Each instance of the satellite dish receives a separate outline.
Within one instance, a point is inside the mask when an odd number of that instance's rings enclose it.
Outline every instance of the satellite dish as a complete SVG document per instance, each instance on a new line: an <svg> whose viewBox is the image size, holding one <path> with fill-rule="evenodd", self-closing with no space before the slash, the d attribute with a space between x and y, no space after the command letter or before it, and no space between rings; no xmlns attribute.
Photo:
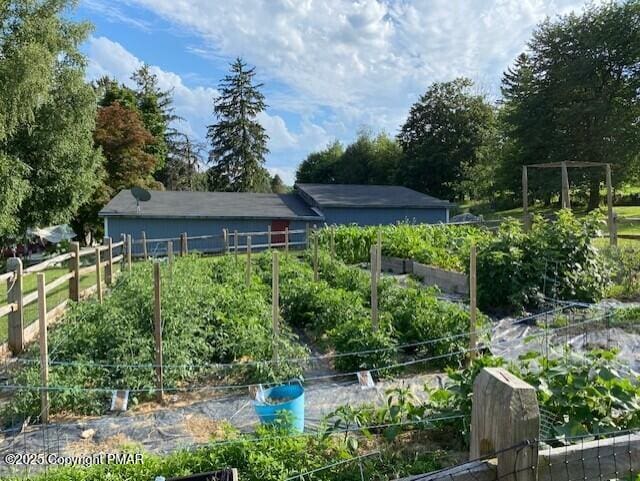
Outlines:
<svg viewBox="0 0 640 481"><path fill-rule="evenodd" d="M140 213L140 202L145 202L151 200L151 193L145 189L137 186L131 189L131 193L136 200L137 213Z"/></svg>

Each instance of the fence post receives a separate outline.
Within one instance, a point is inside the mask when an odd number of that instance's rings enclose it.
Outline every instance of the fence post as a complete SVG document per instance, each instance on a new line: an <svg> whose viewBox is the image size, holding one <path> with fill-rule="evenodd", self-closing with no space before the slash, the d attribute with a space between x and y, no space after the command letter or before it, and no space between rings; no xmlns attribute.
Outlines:
<svg viewBox="0 0 640 481"><path fill-rule="evenodd" d="M272 247L272 230L271 226L268 226L267 231L267 239L268 249L270 250Z"/></svg>
<svg viewBox="0 0 640 481"><path fill-rule="evenodd" d="M161 298L161 281L160 264L156 261L154 264L154 329L155 351L155 363L157 395L157 403L163 403L163 357L162 334Z"/></svg>
<svg viewBox="0 0 640 481"><path fill-rule="evenodd" d="M188 255L189 250L188 245L188 235L186 231L184 234L183 232L184 240L184 255Z"/></svg>
<svg viewBox="0 0 640 481"><path fill-rule="evenodd" d="M101 263L100 247L96 247L95 252L96 284L98 301L101 305L103 301L102 286Z"/></svg>
<svg viewBox="0 0 640 481"><path fill-rule="evenodd" d="M285 253L288 257L289 247L289 229L287 226L285 229Z"/></svg>
<svg viewBox="0 0 640 481"><path fill-rule="evenodd" d="M252 251L251 242L252 240L250 235L248 236L247 237L247 254L246 275L246 285L250 287L251 281L251 249Z"/></svg>
<svg viewBox="0 0 640 481"><path fill-rule="evenodd" d="M69 264L69 271L74 273L74 277L69 280L69 299L75 301L79 301L80 283L80 250L78 242L70 242L70 251L72 254Z"/></svg>
<svg viewBox="0 0 640 481"><path fill-rule="evenodd" d="M470 257L469 291L470 293L470 322L469 345L468 359L469 363L476 357L477 337L476 333L477 325L477 277L476 273L477 267L477 249L475 244L471 244Z"/></svg>
<svg viewBox="0 0 640 481"><path fill-rule="evenodd" d="M227 255L229 250L228 231L225 227L223 230L223 239L224 249L223 251L224 255Z"/></svg>
<svg viewBox="0 0 640 481"><path fill-rule="evenodd" d="M8 278L7 283L7 299L8 303L14 303L18 306L8 316L8 341L10 349L14 354L18 354L22 352L24 348L24 321L23 298L23 265L21 259L16 257L7 259L7 270L15 272L13 280Z"/></svg>
<svg viewBox="0 0 640 481"><path fill-rule="evenodd" d="M279 327L279 318L280 314L279 299L279 261L278 252L274 250L272 261L272 310L273 332L273 361L278 362L278 349Z"/></svg>
<svg viewBox="0 0 640 481"><path fill-rule="evenodd" d="M173 266L173 256L174 258L173 249L173 241L169 240L167 243L167 252L169 271L170 275L172 274Z"/></svg>
<svg viewBox="0 0 640 481"><path fill-rule="evenodd" d="M148 259L148 250L147 243L146 232L144 231L142 231L142 235L143 255L143 259L146 260Z"/></svg>
<svg viewBox="0 0 640 481"><path fill-rule="evenodd" d="M120 267L120 273L124 272L126 263L126 249L127 239L125 234L121 234L121 240L122 246L120 250L120 253L122 257Z"/></svg>
<svg viewBox="0 0 640 481"><path fill-rule="evenodd" d="M470 459L475 459L487 455L497 454L497 479L508 481L533 481L537 480L538 454L538 443L540 416L535 388L502 368L484 368L476 377L473 387L471 426Z"/></svg>
<svg viewBox="0 0 640 481"><path fill-rule="evenodd" d="M305 238L306 244L306 249L309 249L311 245L310 242L310 224L308 223L306 223L306 240Z"/></svg>
<svg viewBox="0 0 640 481"><path fill-rule="evenodd" d="M181 233L179 236L179 241L180 245L179 256L181 257L185 255L185 244L184 233Z"/></svg>
<svg viewBox="0 0 640 481"><path fill-rule="evenodd" d="M378 329L378 324L379 320L378 313L378 290L377 283L378 285L377 264L377 250L375 246L371 246L370 251L371 280L371 314L372 328L375 333Z"/></svg>
<svg viewBox="0 0 640 481"><path fill-rule="evenodd" d="M318 283L319 277L319 265L318 254L318 233L314 227L312 232L313 242L313 261L314 277L314 281Z"/></svg>
<svg viewBox="0 0 640 481"><path fill-rule="evenodd" d="M105 283L108 287L112 285L113 275L113 256L112 237L105 237L102 244L107 246L107 264L105 267Z"/></svg>
<svg viewBox="0 0 640 481"><path fill-rule="evenodd" d="M382 261L381 257L382 247L382 233L380 225L377 232L377 246L376 269L376 274L379 280L381 276L381 269Z"/></svg>
<svg viewBox="0 0 640 481"><path fill-rule="evenodd" d="M610 242L610 245L613 246L617 245L617 229L615 223L616 221L614 216L613 205L613 190L612 186L611 165L606 163L606 175L607 197L608 222Z"/></svg>
<svg viewBox="0 0 640 481"><path fill-rule="evenodd" d="M39 323L40 370L41 374L41 420L43 424L47 424L49 415L48 371L48 352L47 329L47 310L45 273L42 272L37 274L38 305Z"/></svg>
<svg viewBox="0 0 640 481"><path fill-rule="evenodd" d="M129 235L127 235L127 246L126 250L127 254L127 261L128 271L131 272L132 268L132 237L129 233Z"/></svg>
<svg viewBox="0 0 640 481"><path fill-rule="evenodd" d="M234 239L234 252L235 262L237 265L238 257L238 231L236 230L234 230L234 235L233 233Z"/></svg>
<svg viewBox="0 0 640 481"><path fill-rule="evenodd" d="M561 162L562 191L562 208L569 209L571 208L570 202L569 191L570 185L569 187L569 182L567 166L566 162Z"/></svg>

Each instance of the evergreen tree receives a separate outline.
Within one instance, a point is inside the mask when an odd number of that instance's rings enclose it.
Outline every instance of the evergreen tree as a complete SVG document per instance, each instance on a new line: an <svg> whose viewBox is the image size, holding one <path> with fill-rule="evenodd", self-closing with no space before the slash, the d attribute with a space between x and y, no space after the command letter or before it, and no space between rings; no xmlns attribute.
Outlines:
<svg viewBox="0 0 640 481"><path fill-rule="evenodd" d="M207 136L212 146L209 158L212 165L208 172L209 186L210 190L239 191L270 191L269 175L264 167L265 156L268 152L267 143L268 137L264 129L257 120L257 115L265 109L264 95L259 91L263 84L254 84L255 68L250 68L238 57L231 67L231 73L224 78L219 86L220 96L214 100L214 114L217 122L209 126Z"/></svg>

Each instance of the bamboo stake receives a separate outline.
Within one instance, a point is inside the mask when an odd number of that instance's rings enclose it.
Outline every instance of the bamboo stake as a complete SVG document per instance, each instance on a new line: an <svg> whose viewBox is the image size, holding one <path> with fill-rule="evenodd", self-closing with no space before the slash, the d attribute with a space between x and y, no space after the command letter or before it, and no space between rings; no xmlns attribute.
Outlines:
<svg viewBox="0 0 640 481"><path fill-rule="evenodd" d="M371 279L371 314L372 328L375 333L378 329L379 318L378 313L378 290L377 286L378 282L378 277L376 272L377 268L376 266L377 262L377 250L375 246L372 246L370 250Z"/></svg>
<svg viewBox="0 0 640 481"><path fill-rule="evenodd" d="M96 284L98 301L101 305L103 301L102 284L101 261L100 252L100 248L96 246L95 253L95 258L96 258L95 262L96 274Z"/></svg>
<svg viewBox="0 0 640 481"><path fill-rule="evenodd" d="M279 303L279 260L278 251L273 251L272 270L272 310L273 332L274 339L273 350L273 361L278 362L278 349L279 327L280 306Z"/></svg>
<svg viewBox="0 0 640 481"><path fill-rule="evenodd" d="M246 285L250 287L251 281L251 236L247 236L247 253L246 274Z"/></svg>
<svg viewBox="0 0 640 481"><path fill-rule="evenodd" d="M469 278L470 284L470 324L469 347L468 359L470 363L476 357L477 339L477 272L477 249L475 244L472 244L470 254L470 274Z"/></svg>
<svg viewBox="0 0 640 481"><path fill-rule="evenodd" d="M157 403L163 403L163 355L162 332L161 296L161 279L160 264L156 262L154 265L154 329L155 351L155 361L157 396Z"/></svg>
<svg viewBox="0 0 640 481"><path fill-rule="evenodd" d="M42 272L37 274L38 303L39 323L39 336L40 358L41 382L42 387L41 394L41 420L43 424L47 424L49 416L49 396L48 387L49 369L47 329L47 315L46 286L45 273Z"/></svg>

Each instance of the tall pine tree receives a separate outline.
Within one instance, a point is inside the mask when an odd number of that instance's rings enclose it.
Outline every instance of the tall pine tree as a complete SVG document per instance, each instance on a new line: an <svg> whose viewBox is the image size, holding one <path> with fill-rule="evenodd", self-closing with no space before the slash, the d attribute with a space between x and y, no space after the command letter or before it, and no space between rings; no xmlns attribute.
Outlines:
<svg viewBox="0 0 640 481"><path fill-rule="evenodd" d="M220 96L214 100L214 114L217 122L209 126L207 136L212 146L209 158L212 165L208 172L209 190L265 192L270 190L269 175L264 167L265 155L269 152L267 146L268 135L257 120L257 115L266 108L264 97L260 90L263 84L254 84L255 68L250 68L238 57L231 66L231 72L222 81L219 86Z"/></svg>

